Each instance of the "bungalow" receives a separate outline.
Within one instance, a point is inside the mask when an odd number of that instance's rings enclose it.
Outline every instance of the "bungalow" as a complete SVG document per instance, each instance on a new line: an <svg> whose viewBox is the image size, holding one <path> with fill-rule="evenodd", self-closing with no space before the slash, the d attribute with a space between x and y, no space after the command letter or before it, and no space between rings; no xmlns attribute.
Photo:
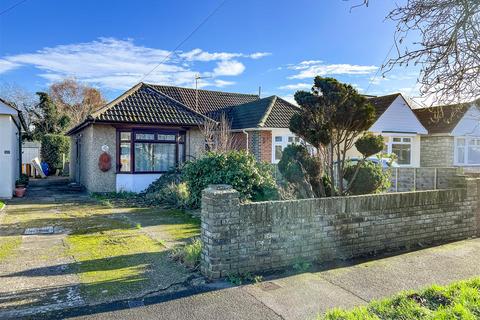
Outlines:
<svg viewBox="0 0 480 320"><path fill-rule="evenodd" d="M479 126L480 120L480 102L478 99L476 102L458 105L452 105L415 109L415 113L423 125L428 131L428 135L421 137L421 167L450 167L454 166L465 167L476 167L480 166L480 130Z"/></svg>
<svg viewBox="0 0 480 320"><path fill-rule="evenodd" d="M385 147L384 152L396 154L399 166L406 167L419 167L421 164L421 136L428 134L427 130L422 124L418 118L405 97L399 93L377 97L368 97L375 108L376 112L376 120L373 125L368 130L375 134L381 134L385 139ZM361 155L354 146L347 154L347 158L358 157Z"/></svg>
<svg viewBox="0 0 480 320"><path fill-rule="evenodd" d="M2 99L0 99L0 182L0 198L10 199L13 194L16 180L20 177L21 167L21 136L22 130L27 130L26 125L21 112L13 105Z"/></svg>
<svg viewBox="0 0 480 320"><path fill-rule="evenodd" d="M240 145L254 154L257 159L275 163L281 158L281 152L285 146L295 141L295 137L288 129L288 124L292 115L299 111L297 107L276 96L261 99L256 95L194 89L139 83L114 100L90 115L85 121L73 128L67 133L71 138L70 173L72 180L84 186L91 192L133 191L138 192L144 190L149 184L170 168L190 159L197 157L205 150L205 141L201 128L207 119L216 119L221 113L225 113L231 122L232 130Z"/></svg>

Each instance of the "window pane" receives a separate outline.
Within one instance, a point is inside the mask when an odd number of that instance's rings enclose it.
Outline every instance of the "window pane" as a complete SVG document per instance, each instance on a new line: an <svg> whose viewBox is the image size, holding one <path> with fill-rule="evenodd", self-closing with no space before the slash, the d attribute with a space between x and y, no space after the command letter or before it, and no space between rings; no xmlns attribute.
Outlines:
<svg viewBox="0 0 480 320"><path fill-rule="evenodd" d="M411 145L409 144L392 144L392 153L396 154L398 158L397 163L401 165L408 165L410 164L411 152Z"/></svg>
<svg viewBox="0 0 480 320"><path fill-rule="evenodd" d="M403 142L411 142L411 138L403 138Z"/></svg>
<svg viewBox="0 0 480 320"><path fill-rule="evenodd" d="M179 144L178 153L178 160L179 164L182 164L184 162L185 148L185 144Z"/></svg>
<svg viewBox="0 0 480 320"><path fill-rule="evenodd" d="M131 147L130 143L121 143L120 146L120 172L130 172L131 168L130 159L130 155Z"/></svg>
<svg viewBox="0 0 480 320"><path fill-rule="evenodd" d="M275 142L282 142L282 136L275 136Z"/></svg>
<svg viewBox="0 0 480 320"><path fill-rule="evenodd" d="M465 140L464 138L461 138L457 139L457 145L460 146L464 146L465 144Z"/></svg>
<svg viewBox="0 0 480 320"><path fill-rule="evenodd" d="M158 134L157 136L157 140L166 141L175 141L176 139L176 135L170 134L171 135L167 134Z"/></svg>
<svg viewBox="0 0 480 320"><path fill-rule="evenodd" d="M288 142L291 143L293 142L294 138L290 136L289 138L288 136Z"/></svg>
<svg viewBox="0 0 480 320"><path fill-rule="evenodd" d="M457 149L457 163L465 163L465 148L462 146L458 146Z"/></svg>
<svg viewBox="0 0 480 320"><path fill-rule="evenodd" d="M277 146L279 145L275 146L275 160L281 160L282 154L282 146Z"/></svg>
<svg viewBox="0 0 480 320"><path fill-rule="evenodd" d="M401 138L393 138L393 142L401 142Z"/></svg>
<svg viewBox="0 0 480 320"><path fill-rule="evenodd" d="M135 171L142 172L154 171L154 143L135 143Z"/></svg>
<svg viewBox="0 0 480 320"><path fill-rule="evenodd" d="M185 142L185 135L184 134L180 134L179 137L179 142Z"/></svg>
<svg viewBox="0 0 480 320"><path fill-rule="evenodd" d="M135 139L138 140L153 140L155 139L155 135L152 133L136 133L135 135Z"/></svg>
<svg viewBox="0 0 480 320"><path fill-rule="evenodd" d="M155 156L154 171L166 171L171 168L175 166L175 160L176 144L155 144L154 152L155 150Z"/></svg>
<svg viewBox="0 0 480 320"><path fill-rule="evenodd" d="M175 153L176 145L174 144L136 143L135 146L135 171L143 172L160 171L166 171L171 167L175 166Z"/></svg>
<svg viewBox="0 0 480 320"><path fill-rule="evenodd" d="M478 139L470 139L468 145L468 164L480 164L480 146L478 143L480 140Z"/></svg>
<svg viewBox="0 0 480 320"><path fill-rule="evenodd" d="M121 132L120 135L120 139L123 141L130 141L131 139L131 132Z"/></svg>

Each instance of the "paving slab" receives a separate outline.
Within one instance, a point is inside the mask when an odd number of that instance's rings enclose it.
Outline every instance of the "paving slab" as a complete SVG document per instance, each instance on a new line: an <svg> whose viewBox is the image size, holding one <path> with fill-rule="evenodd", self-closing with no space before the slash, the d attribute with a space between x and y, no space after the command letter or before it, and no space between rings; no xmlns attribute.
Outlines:
<svg viewBox="0 0 480 320"><path fill-rule="evenodd" d="M285 319L315 319L318 314L322 314L335 307L348 308L365 304L372 300L389 297L403 290L420 289L435 284L442 285L480 275L480 239L472 239L394 256L319 272L307 273L277 279L269 281L270 286L278 286L272 290L266 289L261 285L250 285L243 288Z"/></svg>
<svg viewBox="0 0 480 320"><path fill-rule="evenodd" d="M21 315L26 315L44 311L56 310L76 306L83 305L84 302L80 295L79 280L76 274L67 268L74 263L73 258L66 253L66 248L63 242L65 235L24 235L20 246L13 255L0 264L0 318L11 318Z"/></svg>
<svg viewBox="0 0 480 320"><path fill-rule="evenodd" d="M316 315L334 307L340 307L349 308L366 303L366 302L355 295L325 280L310 273L306 273L252 285L246 286L243 289L251 294L267 306L285 319L315 319Z"/></svg>
<svg viewBox="0 0 480 320"><path fill-rule="evenodd" d="M456 281L466 279L480 275L480 239L473 239L417 251L364 263L358 265L321 272L314 275L324 279L355 294L363 299L368 301L392 295L403 290L419 289L434 284L444 285Z"/></svg>
<svg viewBox="0 0 480 320"><path fill-rule="evenodd" d="M73 319L90 319L107 320L111 319L166 320L188 320L192 319L201 320L252 320L256 319L273 320L279 320L283 318L245 291L238 287L222 290L194 295L184 298L161 303L109 312L99 313L92 315L70 318Z"/></svg>

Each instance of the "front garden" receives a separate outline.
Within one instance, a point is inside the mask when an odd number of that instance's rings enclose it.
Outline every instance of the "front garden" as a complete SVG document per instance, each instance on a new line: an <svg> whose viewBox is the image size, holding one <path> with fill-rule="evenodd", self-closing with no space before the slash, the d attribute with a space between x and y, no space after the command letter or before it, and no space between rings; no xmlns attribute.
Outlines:
<svg viewBox="0 0 480 320"><path fill-rule="evenodd" d="M152 292L160 291L175 285L181 285L190 278L196 269L199 252L190 242L199 235L199 220L179 210L170 210L159 208L141 208L128 205L114 207L104 202L71 198L59 202L39 201L33 204L13 203L9 205L0 226L0 263L5 286L11 281L25 283L25 288L32 287L38 296L32 303L36 305L48 304L49 290L62 287L56 283L66 277L77 280L82 299L89 303L95 303L139 296ZM20 290L0 304L0 310L16 308L20 305L29 306L30 302L23 301L27 291ZM28 236L23 235L27 228L54 227L54 235L46 235L43 241L31 242ZM58 276L49 278L49 289L43 287L43 279L52 273ZM187 244L190 251L186 255L176 247ZM67 294L59 293L58 300L69 299ZM7 292L12 289L0 285L0 292ZM72 282L72 288L78 284Z"/></svg>

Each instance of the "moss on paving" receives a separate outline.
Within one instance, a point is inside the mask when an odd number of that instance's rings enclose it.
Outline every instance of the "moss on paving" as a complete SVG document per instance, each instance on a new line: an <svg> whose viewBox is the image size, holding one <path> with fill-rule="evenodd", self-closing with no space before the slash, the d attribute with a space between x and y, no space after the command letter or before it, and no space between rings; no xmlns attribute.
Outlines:
<svg viewBox="0 0 480 320"><path fill-rule="evenodd" d="M152 276L151 271L156 270L158 265L158 259L166 258L162 252L163 246L136 230L127 230L113 229L115 230L104 231L88 234L71 235L66 238L69 246L69 252L78 263L75 266L75 270L79 275L82 285L82 292L92 301L104 300L108 298L126 296L142 290L143 287L148 286Z"/></svg>
<svg viewBox="0 0 480 320"><path fill-rule="evenodd" d="M400 294L392 298L379 301L375 301L366 306L356 308L350 311L346 311L338 309L329 312L324 316L319 316L318 319L327 320L359 320L422 319L442 320L453 319L462 319L469 320L480 319L480 277L469 280L459 282L446 286L434 286L418 292L414 291L408 291Z"/></svg>
<svg viewBox="0 0 480 320"><path fill-rule="evenodd" d="M67 234L65 239L68 249L64 254L72 255L77 263L68 266L68 271L78 273L82 295L87 302L99 302L127 298L166 287L175 282L182 282L188 277L189 271L169 258L169 252L161 242L189 238L199 234L199 221L180 211L155 208L124 207L118 208L103 204L99 201L81 203L46 203L13 205L9 207L0 226L0 235L8 239L8 243L4 245L0 237L0 259L13 253L21 240L21 236L26 228L53 226ZM45 247L42 251L42 259L48 260L48 256L56 254Z"/></svg>
<svg viewBox="0 0 480 320"><path fill-rule="evenodd" d="M4 237L0 237L0 262L1 262L5 261L8 257L12 256L16 248L18 248L21 244L21 237L19 236L2 236Z"/></svg>

